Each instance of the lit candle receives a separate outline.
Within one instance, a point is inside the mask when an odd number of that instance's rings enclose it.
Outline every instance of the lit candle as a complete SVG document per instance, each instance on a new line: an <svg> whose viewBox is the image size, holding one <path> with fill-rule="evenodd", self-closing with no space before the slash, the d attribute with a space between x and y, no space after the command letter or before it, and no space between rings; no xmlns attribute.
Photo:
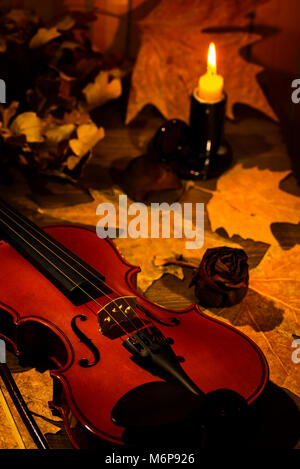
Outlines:
<svg viewBox="0 0 300 469"><path fill-rule="evenodd" d="M207 65L207 70L206 74L202 75L199 80L198 88L196 92L198 98L203 101L210 103L220 101L223 97L223 92L224 80L222 76L217 74L216 63L216 56L215 47L212 42L209 47Z"/></svg>

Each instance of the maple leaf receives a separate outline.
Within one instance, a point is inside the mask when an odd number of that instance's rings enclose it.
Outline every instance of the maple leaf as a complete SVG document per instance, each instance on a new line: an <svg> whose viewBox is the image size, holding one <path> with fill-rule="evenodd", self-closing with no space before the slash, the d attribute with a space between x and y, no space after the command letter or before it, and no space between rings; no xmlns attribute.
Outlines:
<svg viewBox="0 0 300 469"><path fill-rule="evenodd" d="M300 266L300 246L296 246L288 251L284 251L278 246L271 246L258 266L250 272L249 290L246 296L240 304L229 308L216 309L216 308L205 310L209 314L218 317L238 328L253 340L263 351L267 359L270 370L270 379L279 386L285 387L300 396L300 366L292 361L294 335L299 336L300 332L299 314L300 310L300 280L299 276Z"/></svg>
<svg viewBox="0 0 300 469"><path fill-rule="evenodd" d="M293 335L300 336L299 314L300 310L300 282L299 278L300 262L300 246L296 246L288 251L282 249L278 246L270 246L259 265L250 271L249 289L247 295L240 304L227 308L203 310L208 314L219 318L239 329L252 339L263 351L269 363L271 380L279 386L283 386L299 394L300 372L300 366L292 362L292 349ZM188 264L198 265L206 249L224 245L224 238L215 233L205 231L203 248L195 250L185 249L185 239L150 239L115 238L115 243L128 262L141 267L141 271L138 275L138 286L144 293L152 283L167 273L183 279L182 267L175 265L162 265L156 261L162 258L177 258L180 254ZM74 207L47 208L42 212L55 218L77 223L95 226L99 219L96 214L96 208L100 202L110 202L114 204L118 213L118 191L108 192L101 192L92 190L94 201ZM241 246L230 241L226 241L226 246L237 247Z"/></svg>
<svg viewBox="0 0 300 469"><path fill-rule="evenodd" d="M156 280L160 278L166 273L171 273L182 279L183 273L181 266L159 266L155 265L155 257L175 257L182 254L187 261L192 258L194 262L199 263L206 249L224 245L224 239L216 233L205 232L204 239L204 245L199 249L186 249L186 238L174 238L171 231L171 237L162 239L160 238L150 238L150 233L148 238L117 238L113 240L127 261L130 263L141 267L141 272L138 276L138 286L144 293L150 285ZM99 220L99 216L96 215L96 209L99 203L112 203L115 207L118 222L119 216L119 195L122 193L117 190L110 192L90 190L95 201L86 204L82 204L78 207L47 208L42 212L55 218L76 223L95 226ZM231 247L241 247L237 244L230 241L226 244ZM150 220L150 207L147 208ZM128 205L134 201L128 199ZM134 217L128 216L128 220Z"/></svg>
<svg viewBox="0 0 300 469"><path fill-rule="evenodd" d="M289 171L273 172L267 169L263 170L259 170L258 168L242 169L242 165L239 164L220 177L217 183L217 189L213 192L213 196L208 203L207 208L212 230L214 231L221 227L225 229L230 237L236 234L245 239L249 238L258 241L278 245L278 243L271 230L271 223L282 222L298 223L300 220L300 198L283 191L279 188L279 184L282 179L290 173Z"/></svg>
<svg viewBox="0 0 300 469"><path fill-rule="evenodd" d="M225 90L228 96L227 112L229 117L233 117L233 104L238 101L256 108L277 120L256 79L257 75L263 68L247 61L241 56L241 49L258 40L261 36L247 32L245 15L266 0L237 1L233 0L184 0L162 0L156 8L144 19L137 24L141 32L141 45L133 72L126 121L130 122L145 105L153 103L166 118L180 118L188 122L190 105L190 96L197 84L200 76L206 72L206 60L209 43L215 41L217 50L218 71L224 76Z"/></svg>

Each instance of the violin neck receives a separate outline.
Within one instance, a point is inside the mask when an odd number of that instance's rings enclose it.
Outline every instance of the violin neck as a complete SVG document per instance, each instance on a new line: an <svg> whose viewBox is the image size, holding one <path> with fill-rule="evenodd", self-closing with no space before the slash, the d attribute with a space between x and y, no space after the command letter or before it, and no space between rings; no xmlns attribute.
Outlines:
<svg viewBox="0 0 300 469"><path fill-rule="evenodd" d="M78 306L107 293L112 292L105 284L105 279L103 275L95 270L81 259L16 210L4 201L0 199L0 233L3 239L16 250L34 266L58 288L73 304Z"/></svg>

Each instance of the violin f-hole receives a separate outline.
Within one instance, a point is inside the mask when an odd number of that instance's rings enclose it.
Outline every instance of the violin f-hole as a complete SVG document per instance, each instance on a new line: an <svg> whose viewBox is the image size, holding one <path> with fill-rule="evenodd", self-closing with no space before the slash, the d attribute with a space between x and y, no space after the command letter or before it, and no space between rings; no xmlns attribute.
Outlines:
<svg viewBox="0 0 300 469"><path fill-rule="evenodd" d="M100 355L99 351L95 345L93 343L79 328L76 323L77 320L86 321L88 317L82 314L79 314L73 318L71 322L71 326L73 330L76 335L80 340L82 342L86 345L93 355L94 359L92 362L89 359L85 358L80 359L78 363L81 367L86 368L94 366L98 363L100 359Z"/></svg>

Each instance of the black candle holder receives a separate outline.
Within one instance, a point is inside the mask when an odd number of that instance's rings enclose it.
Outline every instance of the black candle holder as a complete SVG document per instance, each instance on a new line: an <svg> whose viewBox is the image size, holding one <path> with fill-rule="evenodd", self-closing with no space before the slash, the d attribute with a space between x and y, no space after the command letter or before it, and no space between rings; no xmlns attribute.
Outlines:
<svg viewBox="0 0 300 469"><path fill-rule="evenodd" d="M227 97L225 93L222 98L218 101L210 103L202 100L198 97L196 88L191 97L190 123L191 143L192 152L184 159L181 159L179 171L181 177L187 179L198 179L203 180L216 177L225 171L229 165L232 159L232 153L231 148L227 142L223 139L223 132L226 108Z"/></svg>

